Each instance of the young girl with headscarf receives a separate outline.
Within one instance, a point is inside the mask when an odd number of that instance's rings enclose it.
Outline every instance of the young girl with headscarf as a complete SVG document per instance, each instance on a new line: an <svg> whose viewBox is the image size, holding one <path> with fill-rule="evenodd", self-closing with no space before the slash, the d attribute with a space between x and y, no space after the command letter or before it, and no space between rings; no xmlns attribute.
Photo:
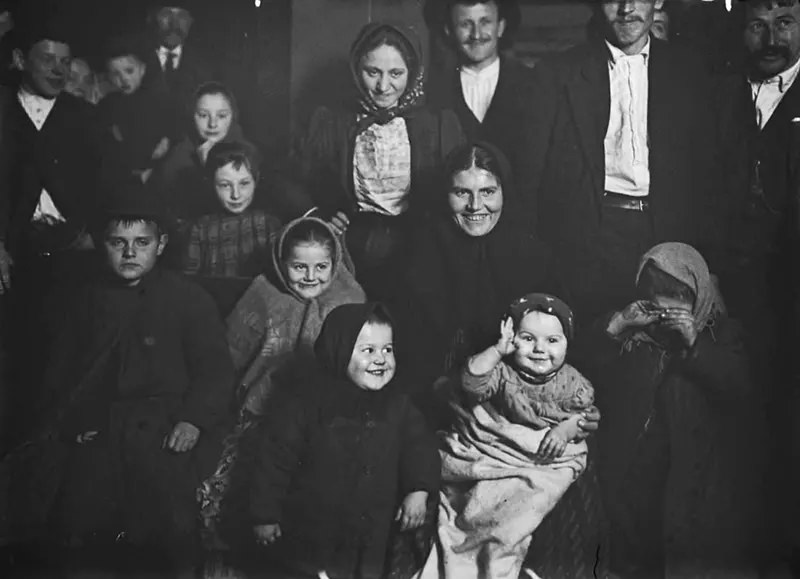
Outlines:
<svg viewBox="0 0 800 579"><path fill-rule="evenodd" d="M384 576L388 541L391 530L406 531L420 526L425 516L427 497L438 490L440 465L434 436L427 430L422 416L394 385L395 363L392 324L384 307L377 303L342 305L329 314L314 348L319 370L274 408L264 423L251 491L250 513L257 542L270 548L277 567L269 577L328 577L332 579L377 579Z"/></svg>
<svg viewBox="0 0 800 579"><path fill-rule="evenodd" d="M763 441L763 410L757 403L739 324L727 316L725 304L703 257L693 247L680 243L663 243L652 248L641 257L636 280L637 299L621 310L602 318L584 344L587 349L584 368L598 389L598 404L603 408L605 428L599 432L599 465L612 531L613 569L625 576L650 576L651 571L667 577L751 577L755 571L756 537L762 533L759 501L764 494L757 481L763 474L760 458Z"/></svg>
<svg viewBox="0 0 800 579"><path fill-rule="evenodd" d="M423 106L424 67L420 41L412 30L406 26L372 22L361 30L350 51L350 67L358 95L351 106L336 111L322 106L312 115L308 134L303 144L301 157L305 191L292 202L298 212L314 207L341 232L347 231L347 245L354 260L358 279L370 296L382 298L391 293L410 232L428 213L438 187L444 157L464 139L456 115L451 111L435 111Z"/></svg>

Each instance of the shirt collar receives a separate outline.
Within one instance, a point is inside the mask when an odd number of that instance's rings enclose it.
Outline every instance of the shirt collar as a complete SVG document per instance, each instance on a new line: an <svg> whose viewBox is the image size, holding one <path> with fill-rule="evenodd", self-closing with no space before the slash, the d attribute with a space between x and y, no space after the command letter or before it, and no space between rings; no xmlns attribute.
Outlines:
<svg viewBox="0 0 800 579"><path fill-rule="evenodd" d="M769 85L777 85L780 93L784 92L790 88L800 72L800 60L798 60L792 67L774 76L764 80L758 81L751 81L752 84L756 86Z"/></svg>
<svg viewBox="0 0 800 579"><path fill-rule="evenodd" d="M493 63L483 69L478 71L465 67L460 68L461 73L474 79L487 78L497 76L499 76L500 66L500 59L498 56Z"/></svg>
<svg viewBox="0 0 800 579"><path fill-rule="evenodd" d="M648 34L647 42L639 53L632 55L627 55L619 48L613 45L606 40L605 41L610 53L610 57L609 61L613 67L620 61L624 59L630 59L639 56L644 56L644 62L647 63L649 59L651 44L651 40Z"/></svg>
<svg viewBox="0 0 800 579"><path fill-rule="evenodd" d="M38 103L45 107L52 106L55 102L55 97L51 98L47 98L40 95L35 94L29 91L22 86L19 87L18 95L21 101L25 103L31 103L29 104Z"/></svg>
<svg viewBox="0 0 800 579"><path fill-rule="evenodd" d="M180 58L182 54L183 45L180 45L172 49L170 49L164 46L160 46L158 49L159 56L166 57L172 54Z"/></svg>

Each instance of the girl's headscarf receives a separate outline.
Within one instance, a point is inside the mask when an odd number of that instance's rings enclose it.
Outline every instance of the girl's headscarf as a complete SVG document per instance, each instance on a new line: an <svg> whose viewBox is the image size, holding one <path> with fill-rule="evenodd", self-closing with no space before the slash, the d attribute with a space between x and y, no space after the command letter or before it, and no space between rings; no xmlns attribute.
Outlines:
<svg viewBox="0 0 800 579"><path fill-rule="evenodd" d="M650 263L663 272L677 279L692 289L696 297L692 313L696 320L698 331L702 331L706 326L710 325L717 316L725 313L725 306L720 293L704 259L698 251L687 244L675 242L670 242L657 245L644 254L640 261L636 279L637 285L646 264Z"/></svg>
<svg viewBox="0 0 800 579"><path fill-rule="evenodd" d="M569 342L573 339L575 322L573 313L570 307L560 299L554 296L543 293L531 293L513 302L509 309L509 313L514 323L515 328L518 328L521 321L529 312L540 312L552 315L557 317L561 323L566 337Z"/></svg>
<svg viewBox="0 0 800 579"><path fill-rule="evenodd" d="M386 319L390 319L383 305L375 301L361 304L347 304L339 306L329 313L314 346L315 357L321 370L330 376L340 379L347 379L347 370L359 333L366 322L377 312Z"/></svg>
<svg viewBox="0 0 800 579"><path fill-rule="evenodd" d="M350 55L350 63L352 75L361 96L360 101L361 115L358 126L358 133L375 123L386 124L398 116L405 117L419 106L424 94L424 70L422 49L419 39L410 27L385 23L371 23L362 28L351 48ZM361 79L360 68L361 60L365 56L367 47L371 45L376 36L386 33L394 37L407 48L405 53L413 56L413 62L406 61L408 72L408 83L405 91L396 105L388 109L379 107L370 96Z"/></svg>

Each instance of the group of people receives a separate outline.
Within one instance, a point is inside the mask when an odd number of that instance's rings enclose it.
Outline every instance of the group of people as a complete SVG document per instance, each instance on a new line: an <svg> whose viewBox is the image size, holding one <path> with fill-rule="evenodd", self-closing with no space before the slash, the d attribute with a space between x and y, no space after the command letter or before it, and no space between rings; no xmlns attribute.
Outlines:
<svg viewBox="0 0 800 579"><path fill-rule="evenodd" d="M404 24L371 22L350 45L352 101L315 110L298 150L283 162L262 158L241 122L234 92L191 50L191 11L177 0L150 10L151 44L136 36L110 38L103 58L115 90L94 106L65 91L72 53L65 32L43 18L15 26L13 60L20 79L0 92L0 369L3 382L7 537L40 545L29 562L17 553L11 572L85 573L354 578L585 577L760 577L792 558L786 513L793 476L792 416L798 377L790 361L799 305L795 294L798 224L800 1L748 0L735 6L743 52L740 69L720 72L689 48L659 39L652 28L665 0L593 1L587 42L527 68L502 52L519 23L519 5L507 0L446 0L428 5L432 30L453 48L459 65L443 77L426 78L420 38Z"/></svg>

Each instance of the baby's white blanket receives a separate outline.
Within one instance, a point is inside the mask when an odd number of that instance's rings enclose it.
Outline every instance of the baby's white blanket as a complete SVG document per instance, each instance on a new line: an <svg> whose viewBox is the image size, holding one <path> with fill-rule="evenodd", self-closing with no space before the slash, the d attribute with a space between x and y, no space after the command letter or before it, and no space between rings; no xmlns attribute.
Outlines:
<svg viewBox="0 0 800 579"><path fill-rule="evenodd" d="M453 405L458 417L453 430L441 435L442 478L443 486L439 511L438 540L417 579L517 579L534 531L586 467L587 449L585 442L568 444L564 456L546 464L537 458L537 450L547 431L510 423L487 403L470 408Z"/></svg>

